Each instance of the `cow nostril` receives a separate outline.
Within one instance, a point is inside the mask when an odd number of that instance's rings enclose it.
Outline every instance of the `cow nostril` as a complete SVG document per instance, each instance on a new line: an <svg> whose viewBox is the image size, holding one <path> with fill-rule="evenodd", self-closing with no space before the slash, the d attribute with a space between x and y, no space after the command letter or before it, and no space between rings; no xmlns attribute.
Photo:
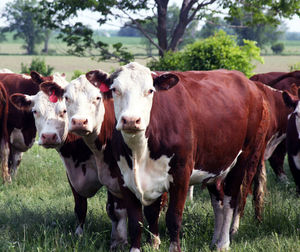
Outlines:
<svg viewBox="0 0 300 252"><path fill-rule="evenodd" d="M141 123L141 118L138 118L136 121L136 123L137 125Z"/></svg>
<svg viewBox="0 0 300 252"><path fill-rule="evenodd" d="M88 119L86 119L83 123L83 125L87 125L88 123Z"/></svg>
<svg viewBox="0 0 300 252"><path fill-rule="evenodd" d="M75 125L76 124L76 120L74 119L71 120L72 125Z"/></svg>
<svg viewBox="0 0 300 252"><path fill-rule="evenodd" d="M43 134L41 135L42 139L46 139L46 136Z"/></svg>
<svg viewBox="0 0 300 252"><path fill-rule="evenodd" d="M56 140L57 139L57 135L55 134L53 134L52 139L52 140Z"/></svg>
<svg viewBox="0 0 300 252"><path fill-rule="evenodd" d="M127 122L128 121L124 118L122 118L122 122L124 126Z"/></svg>

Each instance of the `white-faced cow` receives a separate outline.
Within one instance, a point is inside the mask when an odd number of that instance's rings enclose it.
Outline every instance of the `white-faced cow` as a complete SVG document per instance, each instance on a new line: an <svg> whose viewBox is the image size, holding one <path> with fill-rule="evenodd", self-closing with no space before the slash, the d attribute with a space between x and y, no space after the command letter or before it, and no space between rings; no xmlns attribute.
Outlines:
<svg viewBox="0 0 300 252"><path fill-rule="evenodd" d="M27 151L33 144L35 139L36 134L36 130L33 116L32 112L22 111L19 110L9 102L8 118L7 123L7 128L9 136L9 149L5 150L5 156L1 156L2 160L8 160L9 173L2 171L3 181L11 182L11 174L16 173L22 157L23 152ZM5 87L6 91L9 96L14 93L21 93L25 94L32 95L36 94L39 90L39 84L47 80L56 80L57 82L64 81L64 77L58 74L54 74L53 76L43 77L39 73L32 71L31 76L19 74L9 73L0 73L0 79Z"/></svg>
<svg viewBox="0 0 300 252"><path fill-rule="evenodd" d="M276 89L284 91L286 90L293 94L295 91L293 84L300 87L300 71L296 71L292 72L271 72L267 73L257 74L251 77L250 80L257 81L261 82ZM286 152L286 141L282 141L277 147L274 151L272 155L268 159L273 170L280 181L287 181L287 177L285 173L283 168L284 160Z"/></svg>
<svg viewBox="0 0 300 252"><path fill-rule="evenodd" d="M106 186L109 192L110 197L114 197L119 202L125 205L127 209L129 208L127 199L123 201L122 193L120 188L123 184L121 174L116 162L112 157L111 142L112 137L115 126L115 119L114 115L113 102L109 95L105 95L96 87L89 82L84 75L72 81L64 88L54 83L44 83L40 86L44 92L50 96L54 93L60 99L65 99L69 121L69 131L81 136L94 155L96 160L98 178L101 184ZM149 207L145 207L144 212L149 224L149 229L155 236L153 247L158 247L160 241L158 235L158 217L161 207L159 198L156 203ZM116 229L119 233L119 237L124 240L119 239L119 243L125 243L127 240L126 222L127 212L122 212L122 216L120 210L122 210L119 206L109 203L107 207L110 211L117 207L119 211L119 217L116 213L114 216L122 219L122 225L113 225L113 230Z"/></svg>
<svg viewBox="0 0 300 252"><path fill-rule="evenodd" d="M54 94L49 96L41 91L34 95L30 96L21 94L15 94L11 96L12 103L20 109L33 112L36 126L39 138L38 144L46 148L55 148L59 154L64 164L66 170L67 176L75 201L75 213L78 219L79 223L75 233L79 235L83 234L83 227L85 222L87 210L87 198L93 197L102 186L98 178L98 174L95 157L81 137L68 132L68 118L64 99L58 99ZM107 208L107 212L112 222L111 245L111 249L127 243L127 225L126 227L127 217L126 210L121 201L108 192ZM63 87L61 82L59 86Z"/></svg>
<svg viewBox="0 0 300 252"><path fill-rule="evenodd" d="M189 185L200 183L208 187L215 215L215 227L212 243L219 249L228 249L230 242L230 228L233 214L238 205L240 188L246 172L251 182L263 158L266 145L266 136L270 120L270 113L267 102L261 94L260 89L239 72L222 70L202 72L198 71L162 73L154 74L147 68L137 63L130 63L109 76L99 71L94 71L87 73L87 78L96 85L106 85L112 92L114 100L115 115L117 121L116 128L122 135L113 134L112 147L114 155L122 174L126 188L122 191L131 207L128 211L132 251L139 251L140 246L141 230L139 223L142 219L141 210L141 203L145 206L152 204L165 192L169 191L169 204L166 216L166 222L171 242L169 251L181 251L180 246L179 235L183 211ZM258 186L257 196L263 194L262 187Z"/></svg>
<svg viewBox="0 0 300 252"><path fill-rule="evenodd" d="M298 98L286 92L283 93L283 98L285 102L288 107L295 111L289 116L287 128L287 134L286 141L288 157L289 166L296 185L296 190L299 196L300 194L300 117L300 106L299 102L300 94L300 89L298 89Z"/></svg>

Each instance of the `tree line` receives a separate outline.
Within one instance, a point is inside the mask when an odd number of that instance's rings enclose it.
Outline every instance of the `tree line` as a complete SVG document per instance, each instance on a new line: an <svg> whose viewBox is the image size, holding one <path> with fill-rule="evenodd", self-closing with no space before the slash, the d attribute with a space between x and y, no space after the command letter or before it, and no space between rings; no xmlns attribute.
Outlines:
<svg viewBox="0 0 300 252"><path fill-rule="evenodd" d="M7 4L2 15L9 24L1 29L1 35L14 31L15 37L25 39L24 47L28 54L35 54L35 44L44 42L43 52L47 53L50 35L53 30L57 31L57 37L63 40L68 46L68 53L80 56L97 56L100 60L115 59L124 64L133 59L133 55L119 42L110 47L94 35L94 30L80 22L71 25L68 21L77 15L83 10L88 10L100 14L98 21L99 27L109 21L127 19L126 25L119 32L136 31L143 35L150 45L158 50L160 56L162 57L169 51L175 51L199 37L205 38L212 35L215 31L220 29L224 30L229 34L236 34L238 43L242 45L244 39L257 41L257 45L262 48L271 41L275 41L282 35L284 28L280 28L282 18L290 18L294 15L300 15L300 0L294 1L272 1L250 0L239 1L219 0L182 0L180 6L173 5L169 7L169 0L125 0L121 1L115 0L99 0L95 1L69 0L54 1L44 0L14 0ZM205 23L200 32L196 32L200 20ZM142 17L141 13L146 13ZM96 51L96 55L91 54Z"/></svg>

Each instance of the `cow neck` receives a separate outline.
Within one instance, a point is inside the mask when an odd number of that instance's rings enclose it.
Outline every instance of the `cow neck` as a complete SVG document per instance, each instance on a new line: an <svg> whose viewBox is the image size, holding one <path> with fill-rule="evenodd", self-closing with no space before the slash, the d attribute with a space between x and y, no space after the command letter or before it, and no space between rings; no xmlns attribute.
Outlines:
<svg viewBox="0 0 300 252"><path fill-rule="evenodd" d="M103 122L102 122L100 130L96 130L87 136L83 137L86 143L93 152L93 153L98 154L103 152L108 141L111 141L112 137L112 133L115 126L115 120L114 113L113 100L111 99L104 99L104 103L105 111Z"/></svg>

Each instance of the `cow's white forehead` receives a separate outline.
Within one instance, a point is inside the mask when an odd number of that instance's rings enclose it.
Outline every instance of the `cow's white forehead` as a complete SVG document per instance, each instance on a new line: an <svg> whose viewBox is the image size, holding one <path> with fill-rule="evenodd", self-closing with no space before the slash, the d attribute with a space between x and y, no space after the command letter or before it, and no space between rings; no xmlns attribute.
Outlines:
<svg viewBox="0 0 300 252"><path fill-rule="evenodd" d="M136 62L132 62L122 67L117 77L114 81L112 87L117 86L122 89L127 89L127 88L131 89L134 85L135 89L136 87L145 88L149 88L153 86L153 82L150 69L144 66L143 66Z"/></svg>
<svg viewBox="0 0 300 252"><path fill-rule="evenodd" d="M55 103L51 102L49 99L48 95L47 95L40 91L35 95L34 95L32 99L34 103L33 110L37 110L38 111L43 115L58 114L63 110L65 109L65 105L64 101L59 101Z"/></svg>
<svg viewBox="0 0 300 252"><path fill-rule="evenodd" d="M81 95L79 96L85 95L89 97L93 97L99 95L100 91L97 87L93 86L87 79L84 74L73 80L66 86L66 95L70 96L70 98L76 98L76 96Z"/></svg>

